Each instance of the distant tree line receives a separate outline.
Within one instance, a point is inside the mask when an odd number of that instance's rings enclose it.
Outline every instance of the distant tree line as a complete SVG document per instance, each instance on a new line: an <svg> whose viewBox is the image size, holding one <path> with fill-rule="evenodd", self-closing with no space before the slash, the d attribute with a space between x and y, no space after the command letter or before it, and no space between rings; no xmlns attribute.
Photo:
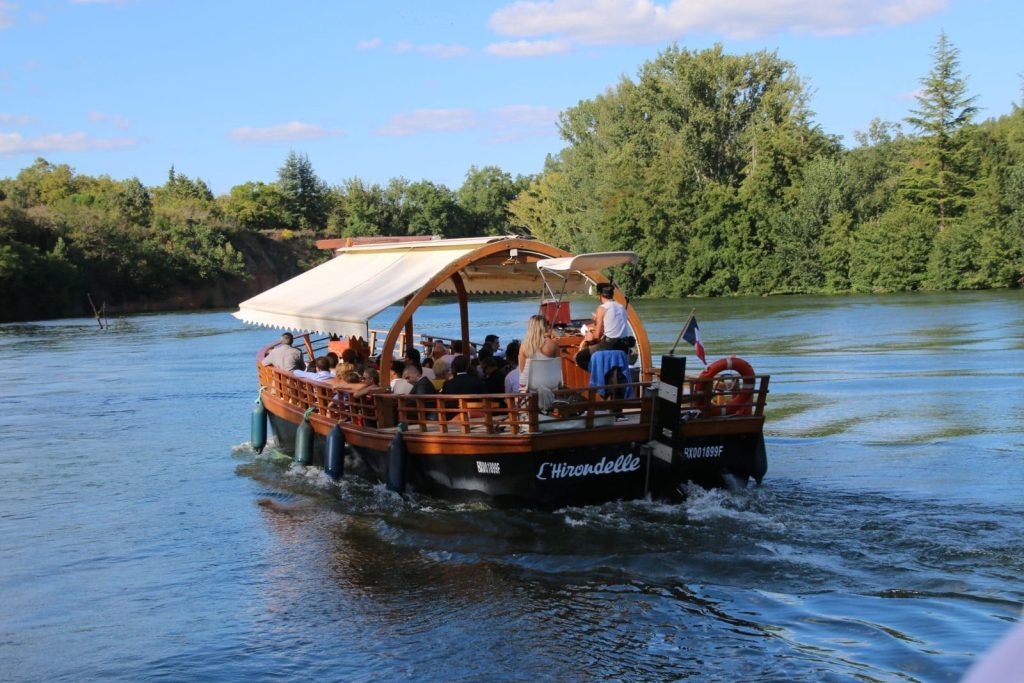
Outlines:
<svg viewBox="0 0 1024 683"><path fill-rule="evenodd" d="M576 251L632 249L640 252L643 274L640 291L666 296L826 292L875 292L1019 287L1024 277L1024 110L1015 106L1011 114L975 125L976 108L959 68L957 51L941 33L905 133L901 125L876 120L848 151L813 123L806 88L791 64L768 52L729 56L718 47L698 52L672 47L642 67L636 80L625 78L614 88L561 114L561 132L569 145L546 162L545 170L510 206L513 222L539 238Z"/></svg>
<svg viewBox="0 0 1024 683"><path fill-rule="evenodd" d="M0 179L0 292L0 320L22 320L88 313L87 294L116 308L225 280L246 280L264 255L252 253L254 234L296 247L274 253L297 262L283 271L307 268L328 256L314 248L313 243L319 237L382 235L442 235L448 237L504 233L510 230L506 210L508 203L529 184L529 178L515 178L495 167L471 168L458 191L427 181L413 182L397 177L383 187L353 179L331 188L317 176L306 156L291 152L280 169L276 183L249 182L232 188L228 194L216 198L206 183L170 169L166 184L148 188L135 178L119 181L76 174L69 166L38 159L14 178Z"/></svg>
<svg viewBox="0 0 1024 683"><path fill-rule="evenodd" d="M640 293L671 296L1019 287L1024 279L1024 110L1015 106L1010 114L975 124L977 109L960 72L957 49L940 33L915 108L903 124L875 120L850 150L814 123L806 87L791 64L768 52L729 56L719 47L695 52L672 46L641 67L636 79L624 78L607 92L561 113L560 129L567 146L547 159L541 175L516 178L496 167L470 168L457 191L437 183L394 178L384 186L353 178L331 187L317 176L305 154L289 153L274 182L246 182L215 198L207 184L171 169L163 186L147 187L139 181L86 176L40 159L0 186L0 321L85 313L85 293L115 306L213 282L247 279L254 269L251 235L295 245L295 268L309 267L322 257L311 246L316 237L380 235L437 235L455 237L523 232L573 251L633 249L641 256Z"/></svg>

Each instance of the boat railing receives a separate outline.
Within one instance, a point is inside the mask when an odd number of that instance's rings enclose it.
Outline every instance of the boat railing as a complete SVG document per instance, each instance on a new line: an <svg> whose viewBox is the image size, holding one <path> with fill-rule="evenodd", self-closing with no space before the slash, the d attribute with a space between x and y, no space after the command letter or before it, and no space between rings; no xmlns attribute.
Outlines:
<svg viewBox="0 0 1024 683"><path fill-rule="evenodd" d="M259 365L260 386L272 396L302 412L312 408L316 414L329 420L370 428L388 428L404 423L411 429L425 432L511 434L542 431L542 427L551 428L592 428L608 422L607 417L632 417L633 424L650 424L650 401L644 399L649 387L648 383L552 390L550 406L542 410L536 393L473 395L398 395L384 392L358 397L329 383L299 377L273 367ZM627 386L631 387L632 398L621 398Z"/></svg>
<svg viewBox="0 0 1024 683"><path fill-rule="evenodd" d="M260 383L271 395L301 411L313 408L317 414L329 420L373 428L388 428L404 423L411 429L425 432L515 434L561 428L593 428L607 423L609 415L616 418L637 416L641 424L648 425L651 418L650 382L617 385L564 388L552 390L550 405L542 410L536 393L473 395L397 395L385 392L359 398L328 383L298 377L273 367L259 365ZM696 378L686 378L680 409L689 419L728 419L763 416L768 392L769 374L740 378L736 387L716 390L710 382ZM631 388L631 398L623 398L627 385Z"/></svg>
<svg viewBox="0 0 1024 683"><path fill-rule="evenodd" d="M681 411L703 418L725 418L749 416L762 417L766 406L770 375L764 374L747 376L731 376L735 379L733 385L723 388L716 388L713 380L690 377L685 379L681 401Z"/></svg>
<svg viewBox="0 0 1024 683"><path fill-rule="evenodd" d="M581 389L556 389L551 392L549 405L542 409L538 393L524 393L477 395L399 395L382 393L374 395L381 428L404 424L410 431L452 433L517 434L562 429L590 429L629 420L630 426L649 426L651 417L650 401L642 398L647 387L640 383L629 385L594 386ZM618 397L627 393L626 386L631 387L631 398Z"/></svg>

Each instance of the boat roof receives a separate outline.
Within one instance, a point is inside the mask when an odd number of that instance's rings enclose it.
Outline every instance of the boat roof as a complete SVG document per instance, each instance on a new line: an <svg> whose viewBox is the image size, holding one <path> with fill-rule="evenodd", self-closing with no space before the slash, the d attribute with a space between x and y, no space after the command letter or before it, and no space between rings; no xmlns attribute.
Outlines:
<svg viewBox="0 0 1024 683"><path fill-rule="evenodd" d="M627 251L617 251L613 252L599 252L582 254L574 256L550 258L539 261L537 265L537 269L563 273L572 271L581 272L599 270L619 265L632 264L637 263L638 257L635 252Z"/></svg>
<svg viewBox="0 0 1024 683"><path fill-rule="evenodd" d="M566 257L564 251L543 243L512 236L492 236L460 239L437 239L356 245L339 248L331 260L241 303L234 316L246 322L276 328L318 333L368 337L369 321L386 308L415 294L430 284L432 292L456 293L455 272L468 294L538 294L544 289L539 267L555 270L568 279L564 292L582 293L593 280L594 274L582 271L606 267L603 261L587 260L585 255ZM575 267L561 267L557 262L579 259Z"/></svg>

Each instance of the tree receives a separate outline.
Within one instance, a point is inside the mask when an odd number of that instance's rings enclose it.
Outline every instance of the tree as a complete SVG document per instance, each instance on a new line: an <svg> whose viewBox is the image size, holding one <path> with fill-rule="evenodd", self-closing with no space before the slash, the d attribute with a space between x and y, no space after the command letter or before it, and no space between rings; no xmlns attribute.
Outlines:
<svg viewBox="0 0 1024 683"><path fill-rule="evenodd" d="M315 173L307 155L291 151L278 173L277 187L284 200L285 208L291 219L291 227L319 231L326 227L329 210L328 187Z"/></svg>
<svg viewBox="0 0 1024 683"><path fill-rule="evenodd" d="M407 235L440 235L446 237L461 237L469 234L463 212L456 201L454 194L446 185L425 181L410 183L406 189L404 200L404 207L408 220Z"/></svg>
<svg viewBox="0 0 1024 683"><path fill-rule="evenodd" d="M471 166L467 173L463 184L456 193L457 202L465 212L470 225L469 229L474 234L499 235L510 232L508 205L529 183L529 179L519 176L514 181L510 174L495 166L486 166L482 168Z"/></svg>
<svg viewBox="0 0 1024 683"><path fill-rule="evenodd" d="M151 219L152 211L152 199L150 193L136 176L122 182L116 193L114 200L118 210L124 220L139 225L148 225Z"/></svg>
<svg viewBox="0 0 1024 683"><path fill-rule="evenodd" d="M973 158L964 153L969 140L964 130L978 110L973 104L977 96L968 96L966 80L961 75L957 49L952 45L945 33L941 32L932 52L933 65L928 75L921 80L922 92L917 97L918 106L906 120L922 134L918 150L918 157L912 166L905 182L905 192L914 203L924 206L937 217L940 230L944 230L950 219L961 214L967 197L971 194L969 165Z"/></svg>
<svg viewBox="0 0 1024 683"><path fill-rule="evenodd" d="M789 63L770 52L730 56L717 46L700 52L671 47L641 67L637 81L623 77L615 87L562 113L559 130L569 144L545 167L545 175L511 204L516 223L555 236L560 246L601 250L636 249L641 255L643 282L662 294L764 292L790 287L786 270L792 267L779 252L779 241L786 238L785 217L806 162L818 156L837 157L840 147L812 123L804 86Z"/></svg>
<svg viewBox="0 0 1024 683"><path fill-rule="evenodd" d="M352 178L343 182L338 192L344 199L344 209L337 216L331 228L332 233L344 236L375 236L383 234L381 228L390 222L388 209L385 203L382 188L377 184L369 185L358 178Z"/></svg>
<svg viewBox="0 0 1024 683"><path fill-rule="evenodd" d="M291 223L291 217L285 207L286 200L274 183L245 182L233 187L227 197L222 199L225 213L242 228L248 230L272 230L281 228Z"/></svg>
<svg viewBox="0 0 1024 683"><path fill-rule="evenodd" d="M852 290L859 292L873 292L906 291L919 289L924 279L928 261L936 231L935 218L922 208L902 204L861 226L855 236L850 262L850 277Z"/></svg>

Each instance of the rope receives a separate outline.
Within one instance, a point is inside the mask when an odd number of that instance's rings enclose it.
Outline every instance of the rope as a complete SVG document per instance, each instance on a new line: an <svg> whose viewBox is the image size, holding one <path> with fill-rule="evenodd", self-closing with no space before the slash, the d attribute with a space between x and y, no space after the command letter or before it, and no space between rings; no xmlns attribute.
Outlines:
<svg viewBox="0 0 1024 683"><path fill-rule="evenodd" d="M303 421L306 421L311 413L315 412L316 408L315 407L311 407L307 409L303 415Z"/></svg>

